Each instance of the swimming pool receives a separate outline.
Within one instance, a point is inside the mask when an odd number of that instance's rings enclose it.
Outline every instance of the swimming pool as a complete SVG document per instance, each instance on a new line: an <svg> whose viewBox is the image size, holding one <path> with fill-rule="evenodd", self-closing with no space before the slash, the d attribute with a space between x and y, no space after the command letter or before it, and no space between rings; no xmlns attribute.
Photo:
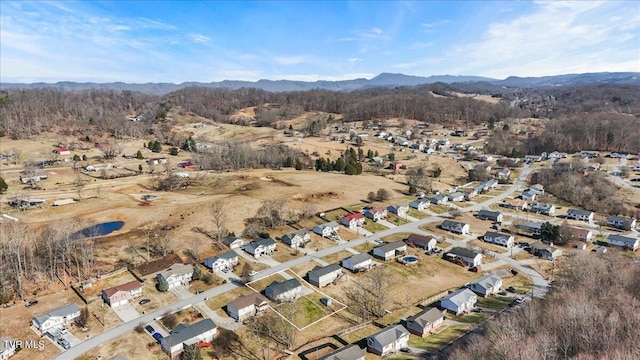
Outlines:
<svg viewBox="0 0 640 360"><path fill-rule="evenodd" d="M418 260L418 258L414 256L405 256L400 259L400 261L401 263L406 264L412 264L417 262Z"/></svg>

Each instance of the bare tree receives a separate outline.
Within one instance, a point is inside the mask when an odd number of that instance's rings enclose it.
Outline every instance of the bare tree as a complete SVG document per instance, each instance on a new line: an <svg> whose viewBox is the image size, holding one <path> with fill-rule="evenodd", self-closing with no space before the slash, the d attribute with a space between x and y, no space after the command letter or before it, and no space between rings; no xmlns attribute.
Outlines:
<svg viewBox="0 0 640 360"><path fill-rule="evenodd" d="M380 317L384 315L385 308L390 298L391 290L395 280L395 274L387 269L380 267L371 270L367 273L356 283L345 290L345 297L350 311L361 318L363 321L371 317Z"/></svg>
<svg viewBox="0 0 640 360"><path fill-rule="evenodd" d="M82 178L81 177L81 172L77 170L76 173L76 178L74 182L74 186L78 195L78 201L82 201L82 192L86 185Z"/></svg>
<svg viewBox="0 0 640 360"><path fill-rule="evenodd" d="M215 200L209 207L209 213L211 214L215 228L216 236L216 240L219 244L224 240L224 236L226 232L225 224L228 222L228 216L225 208L225 204L223 200Z"/></svg>

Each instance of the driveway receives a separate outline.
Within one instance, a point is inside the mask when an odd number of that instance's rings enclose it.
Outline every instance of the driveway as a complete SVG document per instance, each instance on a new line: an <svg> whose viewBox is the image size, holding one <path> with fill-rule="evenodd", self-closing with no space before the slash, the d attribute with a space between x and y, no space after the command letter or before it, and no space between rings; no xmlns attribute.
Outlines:
<svg viewBox="0 0 640 360"><path fill-rule="evenodd" d="M193 295L185 286L181 285L177 285L168 290L178 298L182 300L190 298Z"/></svg>
<svg viewBox="0 0 640 360"><path fill-rule="evenodd" d="M243 324L235 321L231 318L226 316L224 317L219 315L213 310L208 307L205 302L199 302L193 306L201 313L205 316L211 319L216 325L225 329L233 331L239 328Z"/></svg>
<svg viewBox="0 0 640 360"><path fill-rule="evenodd" d="M141 315L133 308L132 304L127 303L123 305L113 308L112 309L122 321L126 323L127 322L132 321L138 318Z"/></svg>
<svg viewBox="0 0 640 360"><path fill-rule="evenodd" d="M61 336L64 338L68 341L72 347L77 345L78 344L82 341L73 334L70 332L66 333L68 334Z"/></svg>

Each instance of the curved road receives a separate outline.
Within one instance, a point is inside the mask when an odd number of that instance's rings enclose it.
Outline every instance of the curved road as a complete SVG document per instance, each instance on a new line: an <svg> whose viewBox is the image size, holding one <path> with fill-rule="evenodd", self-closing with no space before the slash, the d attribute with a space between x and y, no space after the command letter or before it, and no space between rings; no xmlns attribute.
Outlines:
<svg viewBox="0 0 640 360"><path fill-rule="evenodd" d="M138 325L150 322L168 312L174 312L193 305L232 290L242 285L230 281L225 284L190 297L136 318L136 319L111 328L91 338L85 340L54 358L58 360L73 359L104 343L112 340L134 329ZM441 220L449 214L445 213L430 217L393 228L381 231L371 236L360 238L309 254L261 271L254 278L260 278L268 276L298 265L312 261L316 258L324 257L378 238L400 232L419 232L426 233L419 226ZM548 289L548 282L539 274L529 267L524 266L517 261L505 255L496 254L497 258L502 260L529 276L534 284L534 295L541 298ZM485 202L461 209L464 212L480 210L513 194L525 183L527 177L534 170L526 165L516 182L506 191Z"/></svg>

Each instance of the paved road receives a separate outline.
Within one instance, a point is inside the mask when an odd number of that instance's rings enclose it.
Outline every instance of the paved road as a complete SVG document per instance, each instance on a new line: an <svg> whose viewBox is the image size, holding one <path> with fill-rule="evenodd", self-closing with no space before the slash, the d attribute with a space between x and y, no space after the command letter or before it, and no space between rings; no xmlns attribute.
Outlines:
<svg viewBox="0 0 640 360"><path fill-rule="evenodd" d="M150 322L168 312L175 312L232 290L243 284L232 281L199 294L192 295L189 299L182 299L175 303L141 316L136 319L109 329L91 338L84 341L59 355L54 359L59 360L73 359L104 343L112 340L134 329L138 324ZM330 248L320 250L312 254L303 256L261 271L253 279L259 279L314 260L315 258L319 258L336 253L381 237L387 236L399 232L425 232L420 229L420 225L441 221L449 214L446 213L378 232L373 235L349 241ZM504 192L487 201L465 208L461 211L478 211L515 193L525 183L527 176L534 170L528 166L525 166L516 182ZM548 284L539 274L532 269L521 265L515 260L503 255L498 254L497 258L506 262L531 277L534 284L534 294L542 296L546 291Z"/></svg>

